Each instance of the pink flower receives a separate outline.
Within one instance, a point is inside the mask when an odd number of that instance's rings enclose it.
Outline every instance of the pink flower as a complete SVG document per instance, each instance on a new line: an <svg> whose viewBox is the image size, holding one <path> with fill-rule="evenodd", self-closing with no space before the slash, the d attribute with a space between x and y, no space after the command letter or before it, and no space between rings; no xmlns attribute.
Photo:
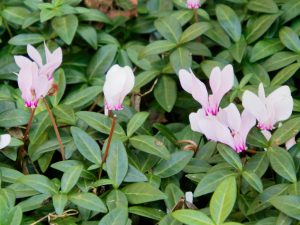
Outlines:
<svg viewBox="0 0 300 225"><path fill-rule="evenodd" d="M61 48L56 49L52 54L45 45L46 60L47 60L46 64L42 65L42 58L38 51L31 45L27 45L27 50L28 54L33 61L23 56L15 56L15 63L19 66L20 70L18 74L18 84L20 89L22 93L22 97L24 100L27 107L36 108L39 100L47 95L53 84L53 75L54 71L58 68L62 61L62 53Z"/></svg>
<svg viewBox="0 0 300 225"><path fill-rule="evenodd" d="M210 140L226 144L239 153L247 149L246 143L246 139L248 134L250 130L255 124L256 120L250 113L244 110L241 116L239 112L235 105L232 103L225 108L220 110L219 114L216 116L209 115L205 115L204 111L201 109L196 113L190 113L190 121L192 130L202 133Z"/></svg>
<svg viewBox="0 0 300 225"><path fill-rule="evenodd" d="M258 96L250 91L245 91L243 95L242 100L243 107L249 111L258 121L258 127L262 130L272 130L277 122L285 120L289 118L292 113L293 107L293 100L289 86L283 86L277 89L270 94L266 98L264 88L262 83L260 83L258 91Z"/></svg>
<svg viewBox="0 0 300 225"><path fill-rule="evenodd" d="M118 111L123 109L122 102L123 104L124 99L128 93L132 90L134 86L135 78L132 70L129 66L121 67L120 66L116 64L111 67L108 71L106 75L106 79L104 84L103 89L105 100L105 111L107 115L109 109L110 110L114 110Z"/></svg>
<svg viewBox="0 0 300 225"><path fill-rule="evenodd" d="M195 76L191 70L189 71L182 69L179 72L179 76L181 85L186 92L192 94L193 98L201 104L204 110L206 115L217 115L219 109L219 105L224 95L233 87L234 77L233 67L229 64L229 65L225 66L223 70L218 67L213 68L210 75L209 82L212 91L212 95L209 95L206 87L203 82L202 82Z"/></svg>
<svg viewBox="0 0 300 225"><path fill-rule="evenodd" d="M187 0L187 8L192 9L198 9L200 6L200 0Z"/></svg>
<svg viewBox="0 0 300 225"><path fill-rule="evenodd" d="M11 136L8 134L2 134L4 135L0 135L0 149L2 149L8 145L9 145L9 144L11 140Z"/></svg>

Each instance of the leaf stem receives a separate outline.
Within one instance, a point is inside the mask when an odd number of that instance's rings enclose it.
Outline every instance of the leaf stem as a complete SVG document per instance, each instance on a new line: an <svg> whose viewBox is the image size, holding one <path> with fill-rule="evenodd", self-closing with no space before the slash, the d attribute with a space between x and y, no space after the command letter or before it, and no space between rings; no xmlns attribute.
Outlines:
<svg viewBox="0 0 300 225"><path fill-rule="evenodd" d="M65 160L65 156L64 149L60 135L58 130L57 125L55 121L54 117L50 108L48 104L46 99L44 98L43 97L43 101L45 105L47 110L53 126L58 142L59 142L60 150L62 156L62 160Z"/></svg>
<svg viewBox="0 0 300 225"><path fill-rule="evenodd" d="M108 139L105 150L104 154L100 167L99 174L98 178L100 179L102 174L103 166L103 165L106 161L108 154L110 146L110 145L112 138L116 122L117 116L115 115L114 114L111 127Z"/></svg>

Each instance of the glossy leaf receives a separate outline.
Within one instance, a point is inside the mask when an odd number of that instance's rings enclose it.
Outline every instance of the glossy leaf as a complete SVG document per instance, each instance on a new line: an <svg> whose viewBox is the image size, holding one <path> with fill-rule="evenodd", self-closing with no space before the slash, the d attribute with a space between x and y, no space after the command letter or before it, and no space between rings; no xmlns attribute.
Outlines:
<svg viewBox="0 0 300 225"><path fill-rule="evenodd" d="M176 82L171 78L167 76L163 76L159 81L157 85L154 90L154 94L155 98L160 105L168 112L170 112L172 109L176 101L177 95L177 89Z"/></svg>
<svg viewBox="0 0 300 225"><path fill-rule="evenodd" d="M178 210L172 213L172 216L177 220L186 224L191 225L213 225L215 224L207 215L202 212L194 210L186 209L181 209L183 210Z"/></svg>
<svg viewBox="0 0 300 225"><path fill-rule="evenodd" d="M55 31L64 42L69 45L71 44L75 35L78 25L78 20L76 16L74 15L66 15L68 16L56 17L52 20L52 26Z"/></svg>
<svg viewBox="0 0 300 225"><path fill-rule="evenodd" d="M129 137L133 135L143 124L146 120L148 118L149 114L148 112L139 112L135 114L134 115L130 120L128 123L127 128L127 136Z"/></svg>

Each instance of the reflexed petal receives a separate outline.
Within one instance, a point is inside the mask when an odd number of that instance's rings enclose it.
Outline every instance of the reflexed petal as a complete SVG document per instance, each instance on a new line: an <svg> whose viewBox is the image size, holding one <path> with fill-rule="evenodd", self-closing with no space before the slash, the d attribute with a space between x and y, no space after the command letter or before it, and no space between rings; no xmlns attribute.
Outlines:
<svg viewBox="0 0 300 225"><path fill-rule="evenodd" d="M227 65L226 65L221 72L221 77L220 75L221 80L221 84L219 88L216 92L213 92L213 96L214 95L217 102L219 104L226 93L230 91L232 89L234 82L234 75L233 68L231 64Z"/></svg>
<svg viewBox="0 0 300 225"><path fill-rule="evenodd" d="M11 140L11 136L8 134L2 134L4 135L0 135L0 149L2 149L8 145L9 145L9 144Z"/></svg>
<svg viewBox="0 0 300 225"><path fill-rule="evenodd" d="M30 63L22 67L21 68L18 74L18 86L22 93L22 97L25 101L29 101L32 99L32 95L31 91L32 85L33 80L32 67L35 63L30 61Z"/></svg>
<svg viewBox="0 0 300 225"><path fill-rule="evenodd" d="M226 114L227 124L230 129L236 131L240 130L241 122L241 116L235 104L231 103L227 106L227 107L222 110L226 112Z"/></svg>
<svg viewBox="0 0 300 225"><path fill-rule="evenodd" d="M131 68L129 66L125 66L124 68L123 66L123 72L125 77L126 75L126 79L123 89L123 93L124 97L129 93L130 93L134 86L135 81L135 77L133 72Z"/></svg>
<svg viewBox="0 0 300 225"><path fill-rule="evenodd" d="M191 128L193 131L202 133L202 131L199 126L199 121L201 118L199 111L199 109L197 113L193 113L195 112L189 114L189 119L191 127Z"/></svg>
<svg viewBox="0 0 300 225"><path fill-rule="evenodd" d="M260 122L265 122L268 118L268 112L265 105L258 96L253 93L249 91L245 91L242 98L242 104L244 108L248 111Z"/></svg>
<svg viewBox="0 0 300 225"><path fill-rule="evenodd" d="M239 132L240 135L243 140L244 144L246 141L246 139L249 132L255 125L256 124L256 120L254 116L246 110L245 109L242 113L241 118L241 126Z"/></svg>
<svg viewBox="0 0 300 225"><path fill-rule="evenodd" d="M291 116L293 108L293 97L292 99L290 88L287 86L282 86L274 91L268 96L266 100L268 105L271 105L274 111L274 117L275 122L276 122L288 119Z"/></svg>
<svg viewBox="0 0 300 225"><path fill-rule="evenodd" d="M192 95L194 99L200 103L204 108L207 108L208 106L208 93L206 88L203 82L202 82L194 75L192 71L189 72L186 70L181 69L179 72L179 77L181 85L184 90Z"/></svg>
<svg viewBox="0 0 300 225"><path fill-rule="evenodd" d="M258 94L259 98L263 101L265 101L265 93L263 83L260 83L259 86L258 90Z"/></svg>
<svg viewBox="0 0 300 225"><path fill-rule="evenodd" d="M235 149L235 146L233 138L230 131L227 127L220 123L216 121L214 127L216 135L217 141L228 145L233 149Z"/></svg>
<svg viewBox="0 0 300 225"><path fill-rule="evenodd" d="M208 116L210 117L203 118L198 120L198 125L203 134L205 135L207 139L214 141L218 141L218 139L216 133L217 130L216 123L217 118L212 116Z"/></svg>
<svg viewBox="0 0 300 225"><path fill-rule="evenodd" d="M32 61L27 58L23 56L14 56L15 62L18 66L19 68L26 67L27 65L32 63Z"/></svg>
<svg viewBox="0 0 300 225"><path fill-rule="evenodd" d="M27 47L27 52L31 59L37 63L40 67L43 65L41 56L40 54L32 45L28 44Z"/></svg>
<svg viewBox="0 0 300 225"><path fill-rule="evenodd" d="M222 76L221 71L219 67L214 67L211 72L209 79L209 83L213 94L217 93L220 88L221 84L222 86L221 82L222 81L221 74Z"/></svg>

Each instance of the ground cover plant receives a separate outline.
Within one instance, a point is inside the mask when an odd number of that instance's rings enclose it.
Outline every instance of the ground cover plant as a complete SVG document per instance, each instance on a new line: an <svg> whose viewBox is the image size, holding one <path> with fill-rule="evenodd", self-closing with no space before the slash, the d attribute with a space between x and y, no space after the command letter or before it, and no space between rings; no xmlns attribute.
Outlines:
<svg viewBox="0 0 300 225"><path fill-rule="evenodd" d="M300 130L299 70L300 66L300 0L188 0L51 0L0 0L0 166L0 225L37 224L127 225L148 224L171 225L247 225L300 224L300 153L297 135Z"/></svg>

